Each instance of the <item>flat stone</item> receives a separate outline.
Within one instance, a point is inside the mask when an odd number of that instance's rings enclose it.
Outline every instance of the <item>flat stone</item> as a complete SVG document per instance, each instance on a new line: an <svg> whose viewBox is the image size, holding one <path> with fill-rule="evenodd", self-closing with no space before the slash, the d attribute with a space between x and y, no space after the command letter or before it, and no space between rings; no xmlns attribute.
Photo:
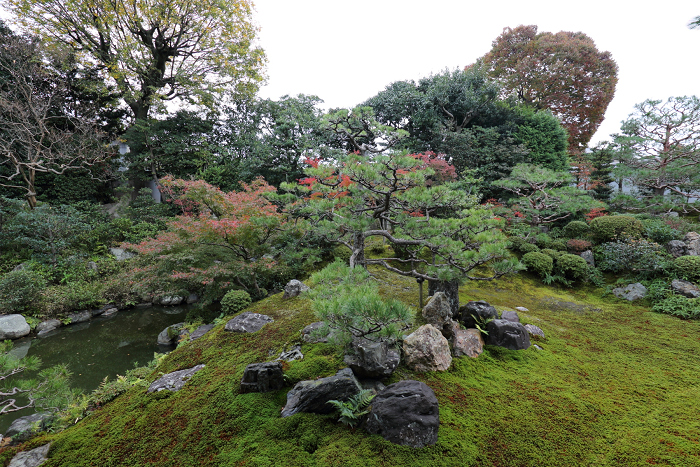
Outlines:
<svg viewBox="0 0 700 467"><path fill-rule="evenodd" d="M201 337L215 327L214 324L206 324L198 327L189 336L191 340L195 340Z"/></svg>
<svg viewBox="0 0 700 467"><path fill-rule="evenodd" d="M301 351L301 346L297 345L291 348L290 350L282 352L277 359L279 361L284 361L289 362L303 359L304 355Z"/></svg>
<svg viewBox="0 0 700 467"><path fill-rule="evenodd" d="M166 374L151 384L146 392L150 393L164 390L168 390L174 392L179 391L193 375L205 367L203 363L191 368L177 371Z"/></svg>
<svg viewBox="0 0 700 467"><path fill-rule="evenodd" d="M25 452L20 452L13 457L8 467L37 467L46 461L51 444L50 443Z"/></svg>
<svg viewBox="0 0 700 467"><path fill-rule="evenodd" d="M696 298L700 297L700 289L694 284L690 282L684 280L674 279L671 283L671 288L674 292L689 298Z"/></svg>
<svg viewBox="0 0 700 467"><path fill-rule="evenodd" d="M534 325L530 324L525 324L524 326L525 328L531 336L537 336L545 339L545 335L542 329Z"/></svg>
<svg viewBox="0 0 700 467"><path fill-rule="evenodd" d="M124 261L131 258L135 257L137 255L134 253L121 248L110 248L110 253L115 256L115 257L117 261Z"/></svg>
<svg viewBox="0 0 700 467"><path fill-rule="evenodd" d="M467 356L473 358L478 357L483 351L484 340L480 331L471 327L470 329L456 331L452 339L452 345L454 357Z"/></svg>
<svg viewBox="0 0 700 467"><path fill-rule="evenodd" d="M282 367L282 362L266 362L247 365L240 386L241 393L265 392L278 390L285 386Z"/></svg>
<svg viewBox="0 0 700 467"><path fill-rule="evenodd" d="M515 310L526 313L530 311L527 308L520 306L516 307L515 306Z"/></svg>
<svg viewBox="0 0 700 467"><path fill-rule="evenodd" d="M286 417L302 412L325 414L334 412L336 408L327 402L333 400L345 401L361 391L361 387L350 368L339 370L335 376L299 382L287 393L287 402L281 413L281 417Z"/></svg>
<svg viewBox="0 0 700 467"><path fill-rule="evenodd" d="M17 339L28 335L31 331L31 329L25 318L20 314L9 314L11 315L0 316L0 340L11 339Z"/></svg>
<svg viewBox="0 0 700 467"><path fill-rule="evenodd" d="M55 319L51 319L42 322L37 325L34 332L40 333L45 332L49 332L61 326L62 325L61 321Z"/></svg>
<svg viewBox="0 0 700 467"><path fill-rule="evenodd" d="M269 316L251 312L244 312L228 321L225 326L225 331L243 333L251 333L259 331L264 326L269 323L275 321Z"/></svg>
<svg viewBox="0 0 700 467"><path fill-rule="evenodd" d="M647 293L647 288L640 283L635 283L627 286L623 288L617 288L613 289L613 293L616 297L630 301L641 299L645 297Z"/></svg>
<svg viewBox="0 0 700 467"><path fill-rule="evenodd" d="M46 430L47 422L52 418L52 414L48 412L42 412L18 418L14 420L4 435L4 437L11 437L13 446L29 439L38 433Z"/></svg>
<svg viewBox="0 0 700 467"><path fill-rule="evenodd" d="M70 314L66 318L70 320L70 324L77 324L89 321L92 317L92 312L90 311L85 310Z"/></svg>

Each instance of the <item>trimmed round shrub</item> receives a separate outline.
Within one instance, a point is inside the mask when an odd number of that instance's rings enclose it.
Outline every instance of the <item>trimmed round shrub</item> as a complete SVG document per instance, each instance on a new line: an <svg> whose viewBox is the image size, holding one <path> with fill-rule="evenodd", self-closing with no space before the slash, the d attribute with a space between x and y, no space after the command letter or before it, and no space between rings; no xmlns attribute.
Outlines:
<svg viewBox="0 0 700 467"><path fill-rule="evenodd" d="M541 250L541 253L543 253L549 256L553 259L557 258L563 254L565 254L564 252L555 250L553 249L547 248Z"/></svg>
<svg viewBox="0 0 700 467"><path fill-rule="evenodd" d="M47 285L46 281L42 276L31 270L23 269L22 270L12 271L4 275L0 280L0 307L3 313L18 313L37 310L43 292Z"/></svg>
<svg viewBox="0 0 700 467"><path fill-rule="evenodd" d="M556 240L551 242L548 246L550 249L562 252L566 252L567 248L566 243L562 240Z"/></svg>
<svg viewBox="0 0 700 467"><path fill-rule="evenodd" d="M605 216L596 218L591 221L590 226L591 231L595 239L599 242L609 242L623 237L634 238L639 238L644 230L642 222L634 217L627 215L618 215L614 216Z"/></svg>
<svg viewBox="0 0 700 467"><path fill-rule="evenodd" d="M585 260L581 256L570 254L563 254L557 258L556 262L557 268L566 278L576 280L585 279L588 275L588 266Z"/></svg>
<svg viewBox="0 0 700 467"><path fill-rule="evenodd" d="M332 251L332 255L334 259L340 259L346 263L349 263L350 258L352 254L349 248L343 245L339 245L334 247Z"/></svg>
<svg viewBox="0 0 700 467"><path fill-rule="evenodd" d="M588 224L582 221L570 221L564 228L565 235L569 237L576 238L580 238L586 235L590 231Z"/></svg>
<svg viewBox="0 0 700 467"><path fill-rule="evenodd" d="M537 252L539 251L539 247L537 245L525 242L523 242L518 246L518 250L523 253Z"/></svg>
<svg viewBox="0 0 700 467"><path fill-rule="evenodd" d="M554 262L552 257L542 252L530 252L523 255L521 262L526 266L528 270L537 273L541 278L551 274Z"/></svg>
<svg viewBox="0 0 700 467"><path fill-rule="evenodd" d="M700 279L700 256L682 256L674 259L674 266L677 274L686 280L693 281Z"/></svg>
<svg viewBox="0 0 700 467"><path fill-rule="evenodd" d="M248 307L252 302L250 295L245 290L232 290L227 292L221 301L222 311L226 314L236 313Z"/></svg>

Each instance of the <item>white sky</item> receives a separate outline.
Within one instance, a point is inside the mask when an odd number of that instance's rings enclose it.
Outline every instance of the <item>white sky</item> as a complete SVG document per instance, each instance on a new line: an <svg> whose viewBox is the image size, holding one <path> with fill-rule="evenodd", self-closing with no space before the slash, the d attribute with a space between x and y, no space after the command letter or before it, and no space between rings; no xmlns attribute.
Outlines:
<svg viewBox="0 0 700 467"><path fill-rule="evenodd" d="M691 19L700 14L700 2L688 0L590 0L569 3L558 0L498 0L494 1L440 0L421 1L409 0L257 0L255 19L260 28L260 41L268 56L268 83L261 91L261 97L277 99L284 95L311 94L323 98L325 108L352 107L373 96L394 81L420 78L447 69L463 68L490 50L492 41L507 27L536 23L540 32L582 31L593 39L599 50L610 51L619 66L617 90L603 122L591 143L608 139L609 135L619 131L620 124L633 110L633 105L650 98L664 100L671 96L700 95L700 29L690 30L687 26Z"/></svg>

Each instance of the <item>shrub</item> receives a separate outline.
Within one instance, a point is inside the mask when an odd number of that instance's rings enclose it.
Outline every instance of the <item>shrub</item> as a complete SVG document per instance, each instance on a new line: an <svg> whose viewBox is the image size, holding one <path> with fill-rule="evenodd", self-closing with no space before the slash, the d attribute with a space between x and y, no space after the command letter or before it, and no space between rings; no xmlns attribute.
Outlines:
<svg viewBox="0 0 700 467"><path fill-rule="evenodd" d="M521 262L526 266L528 270L534 272L540 276L543 277L550 275L553 269L553 258L542 252L530 252L523 255Z"/></svg>
<svg viewBox="0 0 700 467"><path fill-rule="evenodd" d="M640 236L644 229L641 221L631 216L625 215L617 215L613 216L606 216L594 218L590 224L591 231L597 242L609 242L624 237L635 238Z"/></svg>
<svg viewBox="0 0 700 467"><path fill-rule="evenodd" d="M94 282L76 281L66 285L49 287L44 294L44 298L43 311L48 315L53 316L57 314L62 313L89 308L97 308L106 301L103 298L103 285L98 282Z"/></svg>
<svg viewBox="0 0 700 467"><path fill-rule="evenodd" d="M647 275L657 272L661 272L670 265L670 258L664 249L660 245L643 239L635 240L611 242L605 243L596 248L596 259L598 268L602 270L617 273L628 271L636 274Z"/></svg>
<svg viewBox="0 0 700 467"><path fill-rule="evenodd" d="M237 313L249 306L252 302L250 295L245 290L232 290L227 292L221 301L222 311L227 314Z"/></svg>
<svg viewBox="0 0 700 467"><path fill-rule="evenodd" d="M552 241L548 246L550 249L562 252L566 252L567 251L567 247L565 242L561 240L555 240L557 241Z"/></svg>
<svg viewBox="0 0 700 467"><path fill-rule="evenodd" d="M558 270L565 278L576 280L582 280L588 277L588 266L585 260L580 256L572 254L563 254L557 258L556 265Z"/></svg>
<svg viewBox="0 0 700 467"><path fill-rule="evenodd" d="M42 297L42 293L46 287L46 280L40 275L31 270L22 269L24 270L12 271L4 275L0 280L0 309L5 313L10 313L33 312L37 311Z"/></svg>
<svg viewBox="0 0 700 467"><path fill-rule="evenodd" d="M673 240L680 240L683 236L681 232L673 228L661 220L657 219L650 219L642 221L644 228L644 236L654 242L661 244L665 244Z"/></svg>
<svg viewBox="0 0 700 467"><path fill-rule="evenodd" d="M332 249L332 255L334 259L339 259L347 264L348 264L352 253L349 248L343 245L338 245Z"/></svg>
<svg viewBox="0 0 700 467"><path fill-rule="evenodd" d="M564 252L555 250L553 249L547 248L541 250L541 253L543 253L549 256L553 259L557 258L563 254L565 254Z"/></svg>
<svg viewBox="0 0 700 467"><path fill-rule="evenodd" d="M589 241L578 239L571 239L566 242L567 248L570 252L577 254L581 253L587 250L591 249L592 245Z"/></svg>
<svg viewBox="0 0 700 467"><path fill-rule="evenodd" d="M691 319L700 318L700 299L692 299L677 295L670 295L668 298L656 303L652 307L652 311L671 315L686 319Z"/></svg>
<svg viewBox="0 0 700 467"><path fill-rule="evenodd" d="M523 253L537 252L539 251L539 247L537 245L525 242L522 243L518 245L518 250Z"/></svg>
<svg viewBox="0 0 700 467"><path fill-rule="evenodd" d="M682 278L690 281L694 281L700 279L700 256L682 256L674 259L674 265L677 275Z"/></svg>
<svg viewBox="0 0 700 467"><path fill-rule="evenodd" d="M565 235L569 237L578 238L585 236L590 230L588 224L582 221L570 221L564 228Z"/></svg>

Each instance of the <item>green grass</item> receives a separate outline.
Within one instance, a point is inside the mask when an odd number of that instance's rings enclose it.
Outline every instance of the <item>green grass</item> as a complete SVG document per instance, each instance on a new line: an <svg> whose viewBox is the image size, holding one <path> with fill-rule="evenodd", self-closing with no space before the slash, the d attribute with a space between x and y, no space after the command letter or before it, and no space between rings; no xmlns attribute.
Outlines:
<svg viewBox="0 0 700 467"><path fill-rule="evenodd" d="M148 394L141 388L132 389L66 431L30 441L23 449L53 441L49 460L41 466L376 466L414 465L427 466L632 466L649 465L700 466L699 373L700 323L649 312L646 308L599 296L601 292L589 288L572 291L545 287L523 275L493 282L469 282L460 289L461 300L483 299L498 307L526 306L530 311L521 314L521 320L541 327L547 339L534 341L544 350L511 351L489 346L479 358L458 357L448 372L416 374L401 366L388 382L418 378L434 389L440 403L440 431L437 445L419 450L394 445L359 428L352 432L333 417L301 413L282 420L279 415L289 389L295 381L330 375L343 366L341 354L327 344L303 344L304 359L284 366L290 387L268 394L239 394L239 384L246 364L269 360L299 340L299 330L315 320L308 301L298 298L283 302L280 294L252 305L248 310L270 315L276 320L251 336L225 333L222 325L204 337L173 352L150 377L151 382L161 374L205 362L206 366L178 393ZM383 293L415 306L419 298L415 281L398 277L381 270L373 270ZM11 448L0 453L6 464L17 449Z"/></svg>

